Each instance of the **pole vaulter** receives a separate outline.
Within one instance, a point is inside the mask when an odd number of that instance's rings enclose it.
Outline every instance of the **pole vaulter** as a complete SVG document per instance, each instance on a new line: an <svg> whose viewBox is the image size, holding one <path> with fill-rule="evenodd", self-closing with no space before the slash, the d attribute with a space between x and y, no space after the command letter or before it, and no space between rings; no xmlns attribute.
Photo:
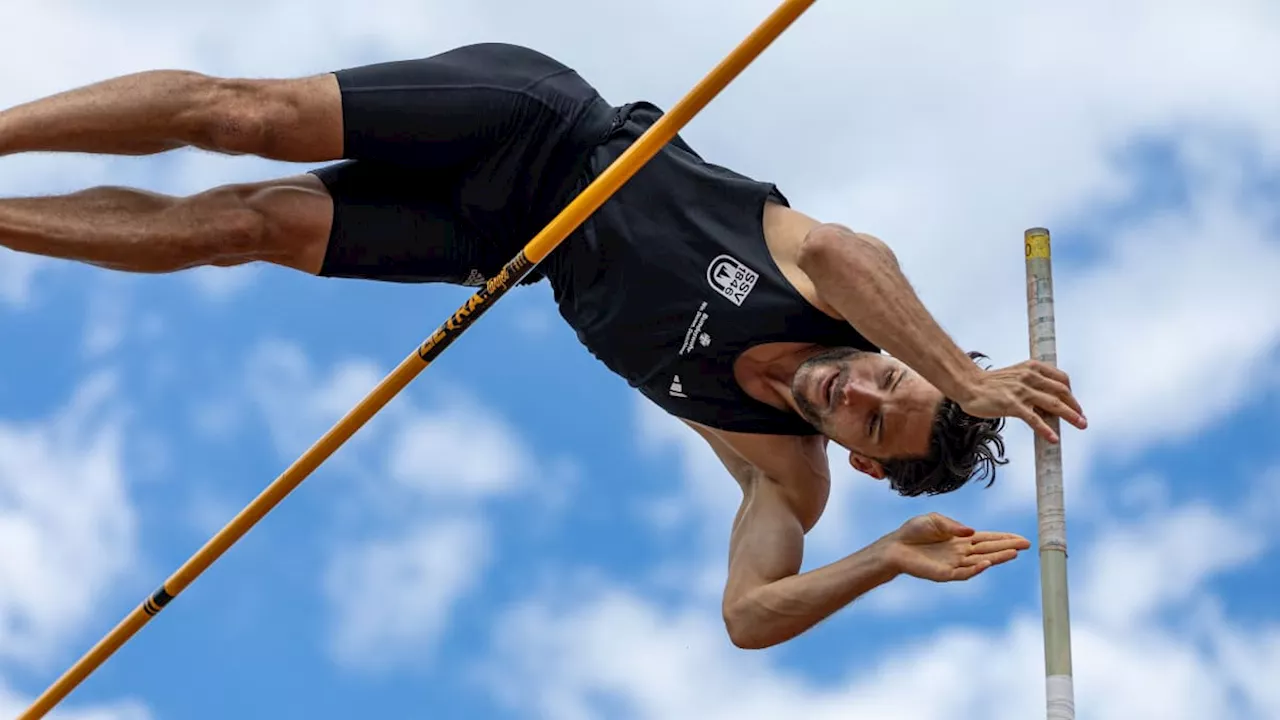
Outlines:
<svg viewBox="0 0 1280 720"><path fill-rule="evenodd" d="M47 714L196 579L335 452L476 321L603 204L695 116L809 8L816 0L786 0L690 91L567 206L509 262L376 387L147 598L40 695L18 719L35 720Z"/></svg>

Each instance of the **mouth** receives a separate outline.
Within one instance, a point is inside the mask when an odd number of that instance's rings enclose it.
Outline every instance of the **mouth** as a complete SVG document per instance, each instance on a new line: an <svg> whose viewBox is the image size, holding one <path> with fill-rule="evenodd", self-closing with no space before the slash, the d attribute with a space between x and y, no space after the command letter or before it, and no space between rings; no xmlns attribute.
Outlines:
<svg viewBox="0 0 1280 720"><path fill-rule="evenodd" d="M836 382L841 373L838 369L833 369L828 378L824 381L820 387L820 393L825 403L826 408L829 410L834 406L834 391L836 386Z"/></svg>

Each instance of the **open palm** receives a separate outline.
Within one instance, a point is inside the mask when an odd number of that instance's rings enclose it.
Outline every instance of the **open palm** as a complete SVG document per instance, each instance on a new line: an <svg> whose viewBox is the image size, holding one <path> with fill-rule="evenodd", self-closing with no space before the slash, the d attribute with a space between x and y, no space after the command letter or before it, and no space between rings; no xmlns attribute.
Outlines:
<svg viewBox="0 0 1280 720"><path fill-rule="evenodd" d="M979 532L935 512L910 519L888 537L890 559L901 572L917 577L938 582L961 581L970 579L990 567L1008 562L1016 558L1019 551L1029 549L1030 542L1018 534L999 532Z"/></svg>

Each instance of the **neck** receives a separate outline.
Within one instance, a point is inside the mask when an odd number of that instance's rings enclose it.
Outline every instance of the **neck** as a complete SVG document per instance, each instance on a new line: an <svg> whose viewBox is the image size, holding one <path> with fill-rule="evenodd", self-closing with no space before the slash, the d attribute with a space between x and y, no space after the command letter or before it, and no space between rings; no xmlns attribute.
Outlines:
<svg viewBox="0 0 1280 720"><path fill-rule="evenodd" d="M739 367L739 381L750 394L771 405L788 408L798 413L792 394L792 382L800 365L811 357L823 351L823 347L805 343L771 343L753 348L745 354Z"/></svg>

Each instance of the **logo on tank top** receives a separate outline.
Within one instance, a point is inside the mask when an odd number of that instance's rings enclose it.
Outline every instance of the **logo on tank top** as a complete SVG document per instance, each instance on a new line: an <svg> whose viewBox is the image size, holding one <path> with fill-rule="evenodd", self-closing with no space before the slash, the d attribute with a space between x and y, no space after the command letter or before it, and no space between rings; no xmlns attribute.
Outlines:
<svg viewBox="0 0 1280 720"><path fill-rule="evenodd" d="M728 255L720 255L714 259L708 268L707 277L709 284L714 289L736 305L740 306L752 290L760 275L741 262Z"/></svg>
<svg viewBox="0 0 1280 720"><path fill-rule="evenodd" d="M703 330L709 316L706 310L708 305L707 301L702 301L693 319L687 328L684 340L678 354L682 356L694 350L696 345L700 345L705 348L711 344L711 337L709 333Z"/></svg>

